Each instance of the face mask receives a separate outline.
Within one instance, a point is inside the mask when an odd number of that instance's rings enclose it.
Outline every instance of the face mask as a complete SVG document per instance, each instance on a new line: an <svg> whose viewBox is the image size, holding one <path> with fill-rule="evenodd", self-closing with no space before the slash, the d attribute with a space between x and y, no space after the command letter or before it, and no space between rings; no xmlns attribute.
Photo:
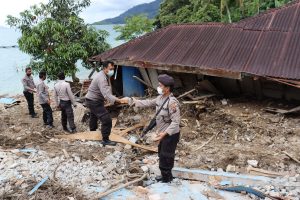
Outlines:
<svg viewBox="0 0 300 200"><path fill-rule="evenodd" d="M163 93L163 92L162 88L158 86L157 89L158 94L162 95Z"/></svg>
<svg viewBox="0 0 300 200"><path fill-rule="evenodd" d="M113 76L114 72L114 70L109 70L108 74L106 74L110 77Z"/></svg>

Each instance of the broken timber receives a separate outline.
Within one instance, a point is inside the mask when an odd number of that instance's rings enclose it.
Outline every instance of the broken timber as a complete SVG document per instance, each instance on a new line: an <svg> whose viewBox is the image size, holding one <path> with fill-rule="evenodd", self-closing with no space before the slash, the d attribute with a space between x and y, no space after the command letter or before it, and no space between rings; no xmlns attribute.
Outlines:
<svg viewBox="0 0 300 200"><path fill-rule="evenodd" d="M125 188L129 186L139 182L143 180L147 177L147 174L143 174L140 178L137 179L127 183L123 184L116 188L110 190L101 194L96 198L99 199L100 199L110 194L123 188Z"/></svg>
<svg viewBox="0 0 300 200"><path fill-rule="evenodd" d="M145 126L145 122L140 122L142 123L139 123L135 125L134 126L121 131L120 134L120 136L124 136L128 134L128 132L132 131L138 128L144 127Z"/></svg>
<svg viewBox="0 0 300 200"><path fill-rule="evenodd" d="M266 184L273 184L275 180L271 178L262 176L257 176L241 174L239 175L233 173L223 172L219 172L203 170L198 169L196 170L181 168L173 168L172 173L174 177L191 180L195 180L207 182L217 181L220 183L223 181L228 181L233 185L246 185L259 186L263 186Z"/></svg>
<svg viewBox="0 0 300 200"><path fill-rule="evenodd" d="M55 137L62 139L79 140L95 140L97 141L102 140L102 135L97 131L92 131L88 132L84 132L68 135L56 135ZM131 142L123 137L115 133L111 133L110 136L110 140L120 143L126 144L139 148L154 152L158 152L158 149L155 147L148 146L136 144Z"/></svg>
<svg viewBox="0 0 300 200"><path fill-rule="evenodd" d="M284 176L283 174L279 173L266 170L255 168L251 166L248 166L247 169L247 173L254 175L265 176L274 178L282 176Z"/></svg>
<svg viewBox="0 0 300 200"><path fill-rule="evenodd" d="M268 112L274 113L287 114L288 114L300 111L300 106L298 106L294 108L289 110L279 109L270 107L266 107L264 110Z"/></svg>

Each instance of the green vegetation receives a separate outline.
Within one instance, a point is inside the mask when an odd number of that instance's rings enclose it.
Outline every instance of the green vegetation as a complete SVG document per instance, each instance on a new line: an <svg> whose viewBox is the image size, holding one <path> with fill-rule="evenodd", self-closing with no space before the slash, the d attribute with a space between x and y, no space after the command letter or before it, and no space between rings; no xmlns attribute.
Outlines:
<svg viewBox="0 0 300 200"><path fill-rule="evenodd" d="M120 25L118 25L114 26L114 30L115 30L121 34L115 39L119 40L123 40L128 41L136 38L148 32L149 32L153 31L154 27L153 24L154 20L148 19L146 15L138 15L128 18L126 18L126 22L124 26Z"/></svg>
<svg viewBox="0 0 300 200"><path fill-rule="evenodd" d="M7 23L12 27L14 27L20 30L22 34L18 41L20 50L32 56L32 59L29 66L31 66L34 72L38 72L42 70L46 71L50 80L54 80L59 72L63 70L68 76L72 76L73 81L77 81L76 74L77 69L75 65L77 61L81 60L84 67L91 68L87 60L91 56L101 53L110 48L106 40L109 32L103 31L99 31L85 24L83 20L78 15L82 10L90 5L90 0L50 0L48 4L41 4L33 6L28 10L21 12L19 18L11 16L8 16Z"/></svg>
<svg viewBox="0 0 300 200"><path fill-rule="evenodd" d="M192 22L222 22L229 23L238 21L247 17L255 15L260 13L268 9L273 8L279 7L291 1L289 0L164 0L160 7L159 13L156 18L155 24L158 28L173 24Z"/></svg>

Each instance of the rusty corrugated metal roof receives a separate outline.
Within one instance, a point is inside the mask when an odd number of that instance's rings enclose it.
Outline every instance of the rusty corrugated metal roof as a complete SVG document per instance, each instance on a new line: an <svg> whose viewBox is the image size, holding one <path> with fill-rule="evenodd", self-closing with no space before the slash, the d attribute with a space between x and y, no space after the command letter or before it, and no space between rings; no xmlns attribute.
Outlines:
<svg viewBox="0 0 300 200"><path fill-rule="evenodd" d="M233 24L212 23L198 24L189 24L171 25L131 41L91 58L96 61L105 60L113 60L122 65L131 65L139 67L153 67L159 69L163 69L186 72L194 72L217 76L223 76L233 78L241 78L240 73L248 73L254 75L276 77L290 79L300 79L300 0L298 0L281 8L273 9L261 14L241 21Z"/></svg>

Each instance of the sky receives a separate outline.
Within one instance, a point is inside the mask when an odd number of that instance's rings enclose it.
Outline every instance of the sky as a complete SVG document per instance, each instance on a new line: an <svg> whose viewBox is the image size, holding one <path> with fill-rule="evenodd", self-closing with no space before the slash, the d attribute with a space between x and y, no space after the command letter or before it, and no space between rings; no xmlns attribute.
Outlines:
<svg viewBox="0 0 300 200"><path fill-rule="evenodd" d="M139 4L144 3L149 3L155 0L91 0L91 6L86 9L82 12L81 16L85 21L87 23L91 23L105 19L115 17L132 7ZM19 16L19 13L28 8L32 5L42 2L47 4L48 0L0 0L0 26L7 26L7 24L5 23L7 15Z"/></svg>

